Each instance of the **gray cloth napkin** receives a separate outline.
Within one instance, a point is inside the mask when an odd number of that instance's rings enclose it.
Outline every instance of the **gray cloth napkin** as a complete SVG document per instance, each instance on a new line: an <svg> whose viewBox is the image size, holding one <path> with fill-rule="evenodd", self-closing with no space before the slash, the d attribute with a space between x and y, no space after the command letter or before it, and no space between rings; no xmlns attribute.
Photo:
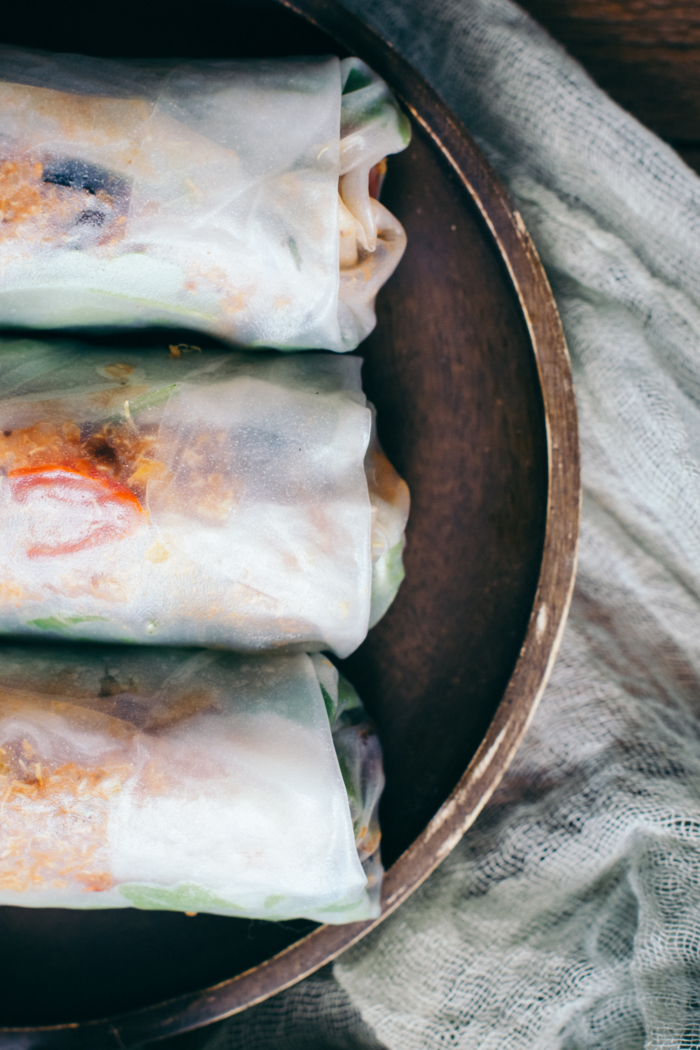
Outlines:
<svg viewBox="0 0 700 1050"><path fill-rule="evenodd" d="M567 54L509 0L345 0L346 6L369 22L426 76L477 138L517 203L548 271L571 349L582 439L584 504L579 574L572 610L557 663L534 723L495 797L467 836L423 887L375 932L336 962L334 974L313 979L218 1028L210 1048L394 1050L447 1047L474 1050L689 1050L700 1047L700 287L700 182L671 150L608 99Z"/></svg>

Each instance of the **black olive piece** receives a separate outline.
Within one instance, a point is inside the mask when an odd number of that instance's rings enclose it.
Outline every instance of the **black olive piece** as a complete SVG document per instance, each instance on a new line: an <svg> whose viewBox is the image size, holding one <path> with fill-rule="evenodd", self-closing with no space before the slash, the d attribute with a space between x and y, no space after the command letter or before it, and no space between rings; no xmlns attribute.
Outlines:
<svg viewBox="0 0 700 1050"><path fill-rule="evenodd" d="M95 210L85 210L80 214L76 220L76 225L82 225L103 226L105 219L105 213Z"/></svg>
<svg viewBox="0 0 700 1050"><path fill-rule="evenodd" d="M114 198L128 196L129 188L128 182L98 166L75 158L60 158L45 164L43 171L43 182L85 191L93 195L102 191Z"/></svg>

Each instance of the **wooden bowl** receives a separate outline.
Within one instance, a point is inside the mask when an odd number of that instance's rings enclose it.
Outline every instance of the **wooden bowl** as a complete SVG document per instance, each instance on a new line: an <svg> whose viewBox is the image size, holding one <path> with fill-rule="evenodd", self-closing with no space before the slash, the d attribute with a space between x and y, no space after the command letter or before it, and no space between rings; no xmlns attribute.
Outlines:
<svg viewBox="0 0 700 1050"><path fill-rule="evenodd" d="M381 812L386 867L382 917L403 902L452 848L483 807L513 756L543 690L562 631L573 583L579 516L579 473L576 416L567 351L552 294L521 219L472 139L426 82L380 38L331 0L199 0L196 20L188 9L153 3L144 27L141 2L126 0L110 28L85 0L68 5L18 5L4 26L6 43L106 55L217 57L319 53L358 54L389 82L413 117L414 137L409 149L391 160L382 198L408 229L408 249L401 266L379 297L377 330L361 348L367 392L378 408L380 436L389 455L410 485L413 501L406 558L407 577L394 607L345 667L377 721L385 753L387 784ZM336 927L304 922L277 924L201 915L132 911L81 912L1 908L0 1041L3 1047L127 1047L206 1024L271 996L329 961L377 925L372 922Z"/></svg>

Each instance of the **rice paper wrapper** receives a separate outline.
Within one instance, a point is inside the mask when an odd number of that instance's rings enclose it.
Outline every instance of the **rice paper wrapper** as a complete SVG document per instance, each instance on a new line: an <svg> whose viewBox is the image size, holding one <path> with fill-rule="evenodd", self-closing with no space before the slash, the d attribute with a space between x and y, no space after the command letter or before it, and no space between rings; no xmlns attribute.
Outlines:
<svg viewBox="0 0 700 1050"><path fill-rule="evenodd" d="M399 586L409 492L376 443L373 412L361 390L361 359L330 354L246 355L224 351L107 350L78 345L22 341L0 343L0 632L107 641L216 646L245 651L279 648L334 651L343 657L360 645L377 613L389 604Z"/></svg>
<svg viewBox="0 0 700 1050"><path fill-rule="evenodd" d="M36 328L106 328L149 325L189 327L244 346L343 351L354 348L375 325L374 298L404 253L405 236L398 221L368 193L369 171L386 155L403 149L409 140L408 123L384 83L357 59L320 58L192 62L175 66L162 61L144 63L36 53L3 47L0 58L0 324Z"/></svg>
<svg viewBox="0 0 700 1050"><path fill-rule="evenodd" d="M32 907L105 908L135 907L279 920L300 917L339 924L378 916L381 873L376 805L383 786L380 747L351 686L343 684L339 699L338 674L326 659L299 654L252 656L197 650L27 646L0 649L0 904ZM336 733L343 772L333 748ZM328 710L336 723L332 734Z"/></svg>

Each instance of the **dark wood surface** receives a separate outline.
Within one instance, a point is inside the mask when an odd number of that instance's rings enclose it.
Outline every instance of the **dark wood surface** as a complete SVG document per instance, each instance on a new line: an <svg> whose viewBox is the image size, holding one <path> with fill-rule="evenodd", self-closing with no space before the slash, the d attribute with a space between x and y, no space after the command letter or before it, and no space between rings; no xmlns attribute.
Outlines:
<svg viewBox="0 0 700 1050"><path fill-rule="evenodd" d="M673 146L691 166L700 172L700 2L696 0L522 0L521 5L579 60L598 83L619 103Z"/></svg>
<svg viewBox="0 0 700 1050"><path fill-rule="evenodd" d="M578 438L568 359L550 288L521 221L495 176L465 131L412 68L330 0L298 0L298 6L327 29L329 38L270 0L234 4L201 0L195 34L189 13L178 21L171 7L167 38L139 35L141 54L242 54L272 52L347 49L362 56L393 86L412 114L415 138L408 151L391 161L384 199L406 226L411 247L380 299L378 330L364 346L366 390L378 406L380 437L413 491L406 582L395 605L347 667L379 725L386 757L387 787L381 813L388 870L383 895L383 916L399 905L453 847L488 799L516 749L543 689L565 618L573 581L579 510ZM85 913L0 908L0 1042L3 1047L124 1047L194 1028L259 1001L320 967L368 932L373 923L313 928L312 924L270 924L215 917L132 911ZM123 40L98 35L86 0L79 0L53 21L35 20L34 9L16 13L14 42L106 54L124 51Z"/></svg>

